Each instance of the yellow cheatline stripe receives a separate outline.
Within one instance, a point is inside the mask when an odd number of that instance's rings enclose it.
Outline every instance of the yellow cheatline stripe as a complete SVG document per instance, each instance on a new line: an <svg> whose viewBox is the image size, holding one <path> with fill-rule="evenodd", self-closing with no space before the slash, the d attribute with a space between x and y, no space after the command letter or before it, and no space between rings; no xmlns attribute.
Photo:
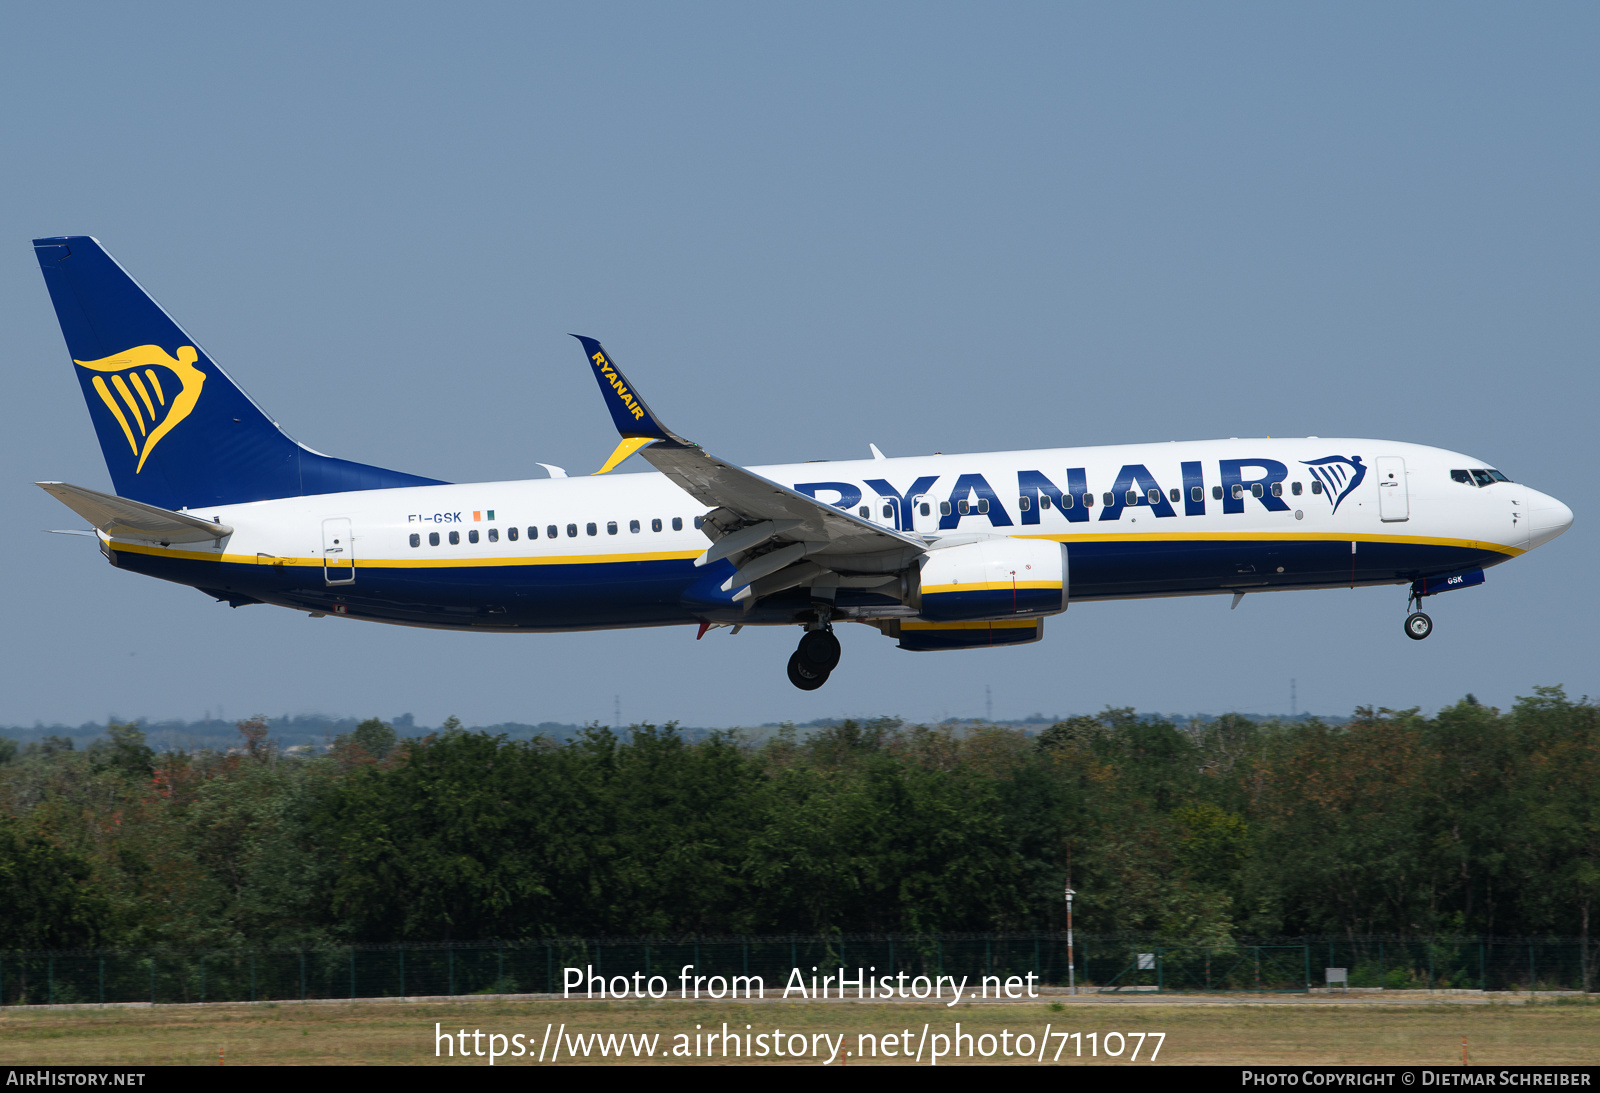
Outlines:
<svg viewBox="0 0 1600 1093"><path fill-rule="evenodd" d="M1488 550L1514 557L1526 552L1522 549L1494 542L1441 537L1376 534L1367 533L1354 535L1348 533L1299 531L1283 532L1193 532L1185 532L1042 534L1015 535L1011 537L1041 539L1068 543L1109 542L1148 542L1278 541L1282 542L1311 541L1374 543L1394 543L1414 545L1453 546L1467 549Z"/></svg>
<svg viewBox="0 0 1600 1093"><path fill-rule="evenodd" d="M949 623L933 623L909 620L902 620L901 630L939 631L954 630L986 630L995 628L1026 629L1037 629L1043 620L1031 619L1029 620L1003 620Z"/></svg>
<svg viewBox="0 0 1600 1093"><path fill-rule="evenodd" d="M142 416L139 413L137 405L123 378L119 375L112 375L112 382L119 394L127 405L139 427L141 435L145 435L146 431Z"/></svg>
<svg viewBox="0 0 1600 1093"><path fill-rule="evenodd" d="M154 422L156 418L154 403L145 387L142 379L137 372L130 372L129 377L142 400L150 418Z"/></svg>
<svg viewBox="0 0 1600 1093"><path fill-rule="evenodd" d="M157 399L164 407L166 404L163 391L157 373L152 369L146 369L145 374L156 394Z"/></svg>
<svg viewBox="0 0 1600 1093"><path fill-rule="evenodd" d="M416 559L366 559L357 555L354 560L356 569L443 569L524 566L600 564L692 559L699 556L699 551L665 551L657 553L590 555L570 555L546 557L515 557ZM278 565L321 568L326 564L324 557L268 557L256 554L221 554L148 545L115 542L113 550L181 559L254 565ZM342 559L334 568L349 568L349 559Z"/></svg>
<svg viewBox="0 0 1600 1093"><path fill-rule="evenodd" d="M982 591L1006 591L1028 589L1060 590L1063 582L1039 581L1021 581L1017 582L978 582L963 584L924 585L922 589L923 594Z"/></svg>
<svg viewBox="0 0 1600 1093"><path fill-rule="evenodd" d="M649 444L654 443L657 438L643 437L632 437L623 439L603 466L592 474L601 475L607 473L633 454Z"/></svg>
<svg viewBox="0 0 1600 1093"><path fill-rule="evenodd" d="M92 383L96 391L120 425L127 439L134 454L138 455L138 444L133 435L132 430L125 416L115 402L106 384L101 376L96 375L92 378Z"/></svg>

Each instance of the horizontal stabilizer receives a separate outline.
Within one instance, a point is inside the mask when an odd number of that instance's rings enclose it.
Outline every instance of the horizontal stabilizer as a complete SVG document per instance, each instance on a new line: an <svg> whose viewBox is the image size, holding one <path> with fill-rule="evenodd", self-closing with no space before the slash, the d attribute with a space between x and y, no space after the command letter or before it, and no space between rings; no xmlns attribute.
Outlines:
<svg viewBox="0 0 1600 1093"><path fill-rule="evenodd" d="M105 534L112 537L145 539L163 542L197 542L222 539L232 534L233 527L160 508L129 499L60 482L39 482L38 485Z"/></svg>

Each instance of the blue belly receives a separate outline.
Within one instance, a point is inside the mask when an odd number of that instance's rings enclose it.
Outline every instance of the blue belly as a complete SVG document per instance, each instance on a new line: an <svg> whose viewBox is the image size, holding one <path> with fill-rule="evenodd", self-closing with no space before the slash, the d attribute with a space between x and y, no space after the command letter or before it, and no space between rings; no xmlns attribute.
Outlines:
<svg viewBox="0 0 1600 1093"><path fill-rule="evenodd" d="M357 566L354 584L327 586L321 568L223 563L119 551L114 558L118 567L197 588L233 602L256 602L396 623L448 628L556 631L692 624L709 615L703 594L709 579L720 581L732 568L727 562L697 570L689 560L598 562L591 564L481 566L454 568L386 568ZM1080 541L1069 544L1071 601L1398 583L1497 564L1507 557L1495 551L1451 545L1361 542L1353 555L1348 541ZM807 590L798 589L769 598L739 619L750 623L787 622L810 609ZM841 589L840 606L880 605L896 602L880 594Z"/></svg>

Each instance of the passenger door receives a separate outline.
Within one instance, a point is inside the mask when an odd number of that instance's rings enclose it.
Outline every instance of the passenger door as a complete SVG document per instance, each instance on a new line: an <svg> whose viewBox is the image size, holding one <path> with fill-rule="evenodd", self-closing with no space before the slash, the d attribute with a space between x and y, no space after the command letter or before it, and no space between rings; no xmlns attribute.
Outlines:
<svg viewBox="0 0 1600 1093"><path fill-rule="evenodd" d="M351 532L351 521L347 518L325 519L322 524L325 583L329 585L340 585L353 583L355 579L355 562Z"/></svg>
<svg viewBox="0 0 1600 1093"><path fill-rule="evenodd" d="M1409 504L1404 459L1399 457L1380 457L1375 461L1378 481L1380 520L1384 522L1401 522L1409 519Z"/></svg>
<svg viewBox="0 0 1600 1093"><path fill-rule="evenodd" d="M940 517L938 503L930 493L916 496L911 499L910 528L919 533L938 533Z"/></svg>

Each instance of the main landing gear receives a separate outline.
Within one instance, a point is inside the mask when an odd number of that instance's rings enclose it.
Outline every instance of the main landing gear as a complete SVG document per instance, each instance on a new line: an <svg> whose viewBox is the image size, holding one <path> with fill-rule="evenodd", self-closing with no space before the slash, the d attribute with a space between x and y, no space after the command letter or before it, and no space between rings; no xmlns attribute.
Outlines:
<svg viewBox="0 0 1600 1093"><path fill-rule="evenodd" d="M808 629L802 637L797 649L790 657L787 668L789 681L802 690L814 690L826 683L832 671L839 663L842 651L840 643L832 631L831 625L823 621L816 629Z"/></svg>
<svg viewBox="0 0 1600 1093"><path fill-rule="evenodd" d="M1407 636L1412 639L1420 641L1428 637L1433 629L1433 623L1430 616L1420 610L1421 598L1414 591L1407 602L1408 611L1414 604L1417 609L1409 613L1404 622L1404 629Z"/></svg>

